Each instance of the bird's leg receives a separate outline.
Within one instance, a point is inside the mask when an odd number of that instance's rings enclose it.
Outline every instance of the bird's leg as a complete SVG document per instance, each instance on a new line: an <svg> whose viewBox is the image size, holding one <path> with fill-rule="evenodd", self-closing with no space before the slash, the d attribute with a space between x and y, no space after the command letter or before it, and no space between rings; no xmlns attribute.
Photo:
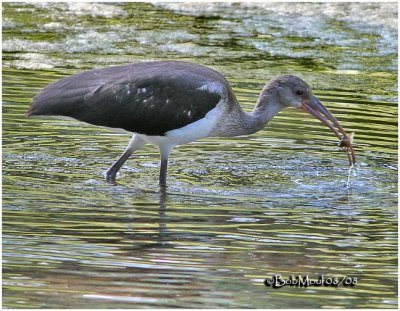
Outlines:
<svg viewBox="0 0 400 311"><path fill-rule="evenodd" d="M166 182L167 174L168 158L166 159L161 159L160 171L159 180L159 185L160 187L165 189L167 187Z"/></svg>
<svg viewBox="0 0 400 311"><path fill-rule="evenodd" d="M160 150L161 160L160 165L159 184L161 190L166 190L167 186L166 181L167 177L167 173L168 161L169 155L172 149L172 146L159 146Z"/></svg>
<svg viewBox="0 0 400 311"><path fill-rule="evenodd" d="M116 179L116 174L134 151L139 149L145 145L145 141L144 141L139 137L135 134L134 133L131 140L123 153L114 164L110 167L106 173L106 181L111 183L115 183Z"/></svg>

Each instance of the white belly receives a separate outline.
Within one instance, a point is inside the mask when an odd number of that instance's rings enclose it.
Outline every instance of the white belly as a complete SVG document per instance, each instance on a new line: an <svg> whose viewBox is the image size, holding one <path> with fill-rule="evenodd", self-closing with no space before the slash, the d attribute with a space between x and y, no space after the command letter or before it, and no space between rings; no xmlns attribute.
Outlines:
<svg viewBox="0 0 400 311"><path fill-rule="evenodd" d="M214 128L220 116L221 110L221 106L217 105L214 109L210 110L205 116L205 117L195 122L178 129L171 130L166 132L164 136L151 136L143 134L137 134L140 138L149 143L160 146L168 146L171 148L177 145L184 144L203 138L209 137L211 135Z"/></svg>

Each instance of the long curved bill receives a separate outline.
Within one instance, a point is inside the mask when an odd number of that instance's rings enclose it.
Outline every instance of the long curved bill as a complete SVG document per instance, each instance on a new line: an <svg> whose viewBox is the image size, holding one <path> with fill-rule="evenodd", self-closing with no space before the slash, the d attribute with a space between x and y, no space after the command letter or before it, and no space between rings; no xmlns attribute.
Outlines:
<svg viewBox="0 0 400 311"><path fill-rule="evenodd" d="M343 128L338 121L319 100L315 97L311 95L311 98L303 101L301 109L318 119L328 127L329 127L334 134L340 139L340 143L345 147L349 161L351 167L355 162L355 156L353 148L351 144L351 140Z"/></svg>

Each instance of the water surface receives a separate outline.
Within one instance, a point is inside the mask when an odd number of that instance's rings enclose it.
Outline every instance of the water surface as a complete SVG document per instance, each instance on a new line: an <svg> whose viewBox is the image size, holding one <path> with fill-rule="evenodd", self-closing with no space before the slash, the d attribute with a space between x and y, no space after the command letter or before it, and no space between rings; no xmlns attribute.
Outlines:
<svg viewBox="0 0 400 311"><path fill-rule="evenodd" d="M104 3L4 3L3 12L3 306L7 308L140 308L144 307L233 308L397 308L397 4L324 3L256 4L248 3L190 4ZM348 158L338 147L334 135L316 120L300 112L289 109L283 111L263 130L253 135L228 139L211 138L175 148L171 157L167 194L158 192L158 150L150 145L133 156L122 169L115 187L104 182L104 173L129 142L128 134L69 120L50 118L25 119L24 115L34 95L47 84L67 75L94 68L150 60L185 59L222 71L231 83L244 110L251 110L263 85L276 74L296 73L312 85L318 98L334 113L348 132L355 132L356 163L347 188ZM264 279L275 274L317 277L321 275L357 277L356 287L266 288Z"/></svg>

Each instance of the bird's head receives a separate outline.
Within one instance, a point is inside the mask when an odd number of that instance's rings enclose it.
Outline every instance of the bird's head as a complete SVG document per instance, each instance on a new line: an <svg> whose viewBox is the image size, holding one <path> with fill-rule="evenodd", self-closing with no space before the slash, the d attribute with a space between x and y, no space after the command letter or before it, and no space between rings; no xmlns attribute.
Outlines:
<svg viewBox="0 0 400 311"><path fill-rule="evenodd" d="M351 166L355 163L355 157L350 138L349 137L339 122L319 100L314 95L311 88L308 84L298 77L293 75L282 75L273 80L272 83L273 87L277 90L277 95L279 102L282 107L291 107L303 110L318 119L328 127L340 139L341 143L346 149Z"/></svg>

